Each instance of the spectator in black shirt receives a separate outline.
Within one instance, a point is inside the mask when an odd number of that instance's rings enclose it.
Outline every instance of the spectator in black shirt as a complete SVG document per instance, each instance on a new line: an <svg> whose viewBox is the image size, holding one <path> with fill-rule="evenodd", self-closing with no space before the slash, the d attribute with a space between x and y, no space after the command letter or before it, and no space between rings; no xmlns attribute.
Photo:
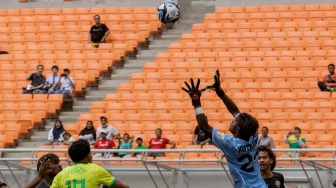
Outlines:
<svg viewBox="0 0 336 188"><path fill-rule="evenodd" d="M202 146L206 144L211 144L211 139L200 129L199 125L197 125L194 131L194 133L192 137L192 144L195 145L200 145Z"/></svg>
<svg viewBox="0 0 336 188"><path fill-rule="evenodd" d="M274 169L276 165L276 157L272 150L266 146L262 145L258 145L258 162L260 166L260 172L268 188L285 188L284 183L284 178L282 174L280 173L273 172Z"/></svg>
<svg viewBox="0 0 336 188"><path fill-rule="evenodd" d="M89 42L92 43L105 43L106 36L107 37L110 33L110 32L108 28L105 24L101 23L100 22L100 17L99 15L95 15L94 17L95 25L92 26L90 30L89 37Z"/></svg>
<svg viewBox="0 0 336 188"><path fill-rule="evenodd" d="M28 86L24 92L25 93L31 93L38 94L40 92L46 81L46 79L44 75L42 74L44 69L43 65L38 65L37 68L37 72L34 72L30 74L27 78L27 80L31 80L31 85Z"/></svg>

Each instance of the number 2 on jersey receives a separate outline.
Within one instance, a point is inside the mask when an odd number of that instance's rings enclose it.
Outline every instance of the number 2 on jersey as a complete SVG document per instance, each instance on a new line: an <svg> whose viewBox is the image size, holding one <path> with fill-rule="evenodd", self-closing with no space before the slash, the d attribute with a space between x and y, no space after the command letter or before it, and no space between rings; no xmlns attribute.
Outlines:
<svg viewBox="0 0 336 188"><path fill-rule="evenodd" d="M73 180L73 187L70 185L72 185L72 181L68 180L69 181L66 181L67 188L77 188L77 185L80 185L80 188L85 188L85 179L80 179L82 180Z"/></svg>
<svg viewBox="0 0 336 188"><path fill-rule="evenodd" d="M241 167L240 169L248 173L252 172L254 171L254 167L253 166L249 168L246 168L254 161L252 160L256 159L257 155L258 152L257 151L253 159L252 156L248 153L245 154L238 158L238 162L243 162L243 161L246 157L248 160L248 162L244 163Z"/></svg>

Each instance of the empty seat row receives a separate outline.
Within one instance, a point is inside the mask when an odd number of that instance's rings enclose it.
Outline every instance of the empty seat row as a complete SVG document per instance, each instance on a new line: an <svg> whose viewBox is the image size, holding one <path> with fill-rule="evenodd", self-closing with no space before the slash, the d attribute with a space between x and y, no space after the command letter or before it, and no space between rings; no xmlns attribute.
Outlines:
<svg viewBox="0 0 336 188"><path fill-rule="evenodd" d="M175 102L171 101L163 102L129 102L118 103L110 102L97 102L90 107L90 113L94 114L101 113L105 113L109 114L114 113L189 113L195 112L187 98L182 101L184 102ZM302 98L305 102L297 101L298 102L291 101L285 102L281 101L265 102L236 102L242 112L336 112L335 102L331 101L323 101L319 102L306 100L306 98ZM212 102L208 101L201 107L207 112L224 112L226 108L220 101Z"/></svg>
<svg viewBox="0 0 336 188"><path fill-rule="evenodd" d="M235 102L278 102L276 101L285 102L304 101L323 102L328 101L332 101L336 99L336 94L334 93L316 91L318 92L303 92L305 93L297 92L233 92L233 93L226 91L227 95L231 97ZM175 102L181 102L191 100L187 93L116 93L114 94L107 94L102 102L93 103L91 107L92 110L97 109L96 105L99 106L103 105L104 101L107 103L111 102L115 103L134 102L168 102L166 103ZM210 92L206 91L202 96L202 101L219 102L214 92Z"/></svg>
<svg viewBox="0 0 336 188"><path fill-rule="evenodd" d="M177 62L192 61L196 62L203 61L216 61L220 62L239 61L262 61L295 60L334 60L336 55L336 50L312 50L308 51L306 50L290 51L286 50L280 51L272 51L272 49L268 49L267 51L239 51L243 48L239 47L234 49L238 51L224 51L226 50L218 51L211 51L199 52L195 49L194 51L178 52L159 52L156 58L156 62Z"/></svg>
<svg viewBox="0 0 336 188"><path fill-rule="evenodd" d="M335 121L336 117L334 112L260 112L256 113L252 111L250 114L254 115L260 123L312 123L331 123ZM162 123L193 122L197 122L193 113L129 113L114 113L109 115L109 123L113 124L114 123ZM225 123L229 124L233 119L232 115L228 113L218 112L210 112L205 114L209 121L215 123ZM89 120L99 121L100 114L81 114L77 122L81 124Z"/></svg>
<svg viewBox="0 0 336 188"><path fill-rule="evenodd" d="M40 8L30 9L26 8L22 9L0 9L0 15L3 16L18 16L22 15L26 16L37 15L85 15L89 14L90 16L92 13L92 16L96 14L102 15L119 14L155 14L157 9L156 7L107 7L103 8L99 7L94 7L90 8Z"/></svg>
<svg viewBox="0 0 336 188"><path fill-rule="evenodd" d="M204 23L214 23L218 22L223 23L229 23L234 22L232 23L247 22L265 22L276 21L280 22L297 21L319 21L323 20L327 21L332 20L336 17L336 11L298 11L296 12L271 12L265 13L261 12L241 13L210 13L206 14L204 19Z"/></svg>
<svg viewBox="0 0 336 188"><path fill-rule="evenodd" d="M162 73L166 72L169 74L169 72L175 72L176 75L178 71L179 72L198 72L196 73L192 73L196 76L197 73L204 72L197 77L204 78L207 73L211 74L218 69L225 70L222 72L230 72L253 71L272 71L267 74L276 74L271 72L283 71L321 71L321 76L326 70L328 65L335 62L331 60L299 60L267 61L253 60L255 61L228 61L220 62L208 60L209 61L188 61L188 59L184 62L147 62L144 67L142 71L144 73L148 73L155 78L155 77L159 76L160 78ZM140 76L141 79L141 73L133 73L135 77ZM161 73L161 74L156 74L157 73Z"/></svg>
<svg viewBox="0 0 336 188"><path fill-rule="evenodd" d="M289 12L306 11L332 11L335 9L335 5L333 4L295 4L291 5L271 5L251 6L239 6L221 7L217 7L215 11L217 13L225 13L229 12L233 13L250 12L284 12L291 11Z"/></svg>
<svg viewBox="0 0 336 188"><path fill-rule="evenodd" d="M205 33L203 32L212 33L230 33L238 31L241 32L277 32L281 31L285 32L302 31L336 31L336 21L295 21L291 22L256 22L252 23L248 22L234 23L201 23L192 25L191 33Z"/></svg>
<svg viewBox="0 0 336 188"><path fill-rule="evenodd" d="M89 23L88 25L82 26L71 25L69 26L44 26L46 25L38 26L24 26L26 27L15 26L9 27L5 26L1 26L0 33L1 35L5 35L12 36L28 34L33 35L50 35L48 34L56 35L63 34L74 35L79 34L88 35L90 31L91 26ZM109 29L110 33L115 34L129 34L146 33L147 31L147 36L149 32L157 32L158 27L155 27L150 24L116 24L112 25L107 25Z"/></svg>
<svg viewBox="0 0 336 188"><path fill-rule="evenodd" d="M196 52L194 51L203 52L208 52L215 51L213 52L234 51L292 51L290 53L297 53L294 51L300 51L304 50L308 51L317 50L331 50L335 49L336 45L336 40L314 40L304 41L300 40L286 41L281 40L277 41L259 40L261 41L238 41L234 41L218 42L192 42L174 43L170 44L169 48L169 52Z"/></svg>
<svg viewBox="0 0 336 188"><path fill-rule="evenodd" d="M108 43L100 45L99 44L99 48L96 48L91 45L93 44L79 44L81 43L75 44L60 43L56 44L48 44L34 45L34 46L39 48L27 49L27 46L33 46L31 45L22 45L18 44L14 45L1 45L1 49L2 49L12 54L23 54L22 57L23 58L29 57L24 54L28 54L30 53L34 54L38 53L43 54L53 54L52 57L56 57L55 56L60 53L63 54L70 53L68 54L90 53L119 53L118 56L125 56L127 52L128 53L133 52L134 46L130 44L126 43ZM12 55L7 55L10 56Z"/></svg>
<svg viewBox="0 0 336 188"><path fill-rule="evenodd" d="M0 20L1 24L7 23L8 25L13 26L17 25L17 24L25 26L33 26L41 21L46 22L51 22L46 24L52 25L57 24L55 25L60 25L64 24L68 22L69 25L74 24L76 25L77 22L85 21L89 21L94 23L93 15L88 14L84 14L78 15L33 15L29 16L25 15L11 16L2 16ZM101 19L103 23L111 24L120 23L124 24L135 23L135 24L142 23L140 24L147 23L151 20L152 21L157 21L157 16L155 20L153 17L157 15L154 13L156 12L148 14L147 13L127 14L117 14L101 15Z"/></svg>
<svg viewBox="0 0 336 188"><path fill-rule="evenodd" d="M290 41L295 40L293 41L303 40L307 41L308 40L333 40L335 37L335 32L333 31L291 31L287 32L276 31L272 32L243 32L211 33L186 33L181 35L180 42L206 42L215 41L213 42L224 41L262 41L266 40L267 41L271 40L272 41L278 41L285 40Z"/></svg>
<svg viewBox="0 0 336 188"><path fill-rule="evenodd" d="M251 71L249 66L243 67L236 66L234 73L230 71L225 72L221 75L222 80L226 82L281 82L286 81L290 82L301 81L312 82L317 81L324 76L320 71L276 71L272 72L268 71L259 71L261 70ZM170 82L182 83L189 78L200 79L209 82L213 81L214 71L221 68L211 67L213 71L203 72L187 72L187 67L183 72L182 67L179 72L174 72L162 71L164 72L133 73L130 79L130 83L172 83ZM245 64L249 65L250 61Z"/></svg>
<svg viewBox="0 0 336 188"><path fill-rule="evenodd" d="M27 48L27 49L34 50L35 48L39 48L39 45L46 44L65 44L72 43L80 45L78 44L87 44L88 42L88 34L78 35L69 35L58 34L54 35L23 35L5 36L1 36L0 44L11 44L15 45L18 44L22 44L23 41L27 46L31 46L31 48ZM134 46L137 46L138 43L144 43L146 40L146 36L140 33L136 33L138 34L112 34L108 37L105 39L109 42L114 43L130 43ZM146 32L147 37L148 37L150 33Z"/></svg>
<svg viewBox="0 0 336 188"><path fill-rule="evenodd" d="M60 62L64 63L73 61L75 63L82 63L87 64L90 62L95 63L99 62L100 63L105 60L110 61L111 65L115 61L116 61L120 60L120 56L121 55L116 52L109 53L101 52L100 50L96 52L84 53L56 53L58 54L50 53L33 53L25 54L21 53L11 54L3 54L1 58L3 62L7 61L11 62L12 60L16 62L12 64L15 64L19 62L19 60L21 65L21 63L26 64L30 64L29 66L33 67L34 63L35 65L39 64L36 62L42 62L46 66L49 64L53 64L60 61ZM48 48L49 45L43 45L40 47Z"/></svg>

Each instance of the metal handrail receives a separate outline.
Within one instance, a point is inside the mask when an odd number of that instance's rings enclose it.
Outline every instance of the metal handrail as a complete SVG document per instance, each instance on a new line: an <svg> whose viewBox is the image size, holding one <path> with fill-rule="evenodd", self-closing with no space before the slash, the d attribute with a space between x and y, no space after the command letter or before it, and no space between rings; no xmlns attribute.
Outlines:
<svg viewBox="0 0 336 188"><path fill-rule="evenodd" d="M156 188L158 186L153 177L151 172L158 171L167 188L170 188L161 170L168 171L172 171L175 173L180 172L184 174L191 171L210 171L224 171L229 180L233 183L228 171L226 162L222 156L217 154L221 152L219 149L143 149L139 150L131 149L104 149L103 152L108 154L109 153L127 152L132 153L142 153L141 157L127 158L94 158L94 161L103 161L107 170L110 171L147 171ZM317 175L321 187L323 187L318 171L336 171L336 169L317 163L321 161L336 161L336 158L278 158L277 161L288 161L299 162L300 166L295 168L289 167L279 168L279 170L303 170L307 179L312 186L311 178L308 175L307 171L314 171ZM36 155L32 155L32 158L0 158L0 163L7 167L14 179L18 182L13 172L18 171L35 171L37 167L28 167L17 164L10 163L10 162L27 161L37 161ZM9 149L0 149L0 152L13 152L17 153L22 152L32 152L33 154L39 152L67 152L67 149L40 149L36 148L14 149ZM189 152L217 152L215 159L185 159L184 155ZM138 168L136 167L127 167L127 166L115 168L116 167L111 168L105 163L110 161L129 161L140 162L144 165ZM155 153L158 152L171 153L171 152L180 154L176 159L163 159L159 160L150 158L147 159L147 152ZM311 148L307 149L273 149L273 151L286 152L330 152L335 153L336 149L314 149ZM202 167L192 167L184 165L185 162L189 163L198 162L204 162L205 164L208 162L216 162L219 166L202 165ZM173 165L161 164L167 162L179 163L177 165ZM61 161L71 162L69 158L60 158ZM91 152L102 152L102 149L92 149ZM6 170L5 168L1 168L1 172ZM303 163L309 166L304 167ZM152 164L152 167L148 166ZM2 175L0 171L0 177ZM21 188L21 185L17 186Z"/></svg>

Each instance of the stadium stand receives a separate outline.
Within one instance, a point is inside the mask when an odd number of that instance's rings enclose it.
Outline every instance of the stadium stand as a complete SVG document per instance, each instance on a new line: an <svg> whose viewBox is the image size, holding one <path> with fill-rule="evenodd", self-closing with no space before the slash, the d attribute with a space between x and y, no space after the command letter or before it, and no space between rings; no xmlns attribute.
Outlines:
<svg viewBox="0 0 336 188"><path fill-rule="evenodd" d="M311 126L315 127L317 123L325 123L322 132L328 135L327 128L334 117L334 93L321 93L317 86L317 82L321 75L327 71L327 65L333 62L334 47L335 43L332 22L329 18L329 12L334 10L334 5L326 5L330 11L320 10L320 5L315 9L306 9L290 12L283 10L274 11L275 5L261 11L258 6L255 11L247 11L249 7L238 7L242 12L229 8L224 10L217 8L215 12L205 16L203 23L193 25L191 32L182 35L180 42L171 43L168 52L159 53L155 62L150 62L145 65L142 73L133 73L129 83L121 84L116 94L108 94L103 103L100 102L90 107L90 114L110 114L110 120L117 115L112 113L119 113L121 118L110 123L124 124L125 128L133 124L128 122L127 113L133 113L142 114L140 119L135 122L144 128L148 125L144 119L149 112L155 117L151 123L156 122L158 128L162 126L163 116L172 116L166 123L173 124L179 124L174 117L178 114L189 114L193 111L187 95L180 89L184 81L192 77L201 79L201 83L212 84L214 70L218 69L223 73L222 81L225 89L229 96L232 96L234 101L239 101L238 106L248 112L254 114L262 125L275 122L278 129L273 129L276 147L283 146L282 140L284 134L288 133L294 126L305 126L306 134L314 134L314 130L306 129ZM204 108L211 123L216 124L220 123L228 125L230 119L225 119L228 114L220 103L208 103L216 99L214 93L206 92L203 96ZM186 123L191 123L189 128L190 135L196 121L192 117L186 119ZM155 98L158 93L165 93L160 101ZM175 94L180 96L173 100L169 97ZM138 134L147 134L148 132L143 129ZM177 137L175 141L181 144L181 138ZM314 144L317 140L308 141ZM142 103L146 101L146 108ZM123 131L129 132L127 128Z"/></svg>
<svg viewBox="0 0 336 188"><path fill-rule="evenodd" d="M46 118L58 115L63 103L61 95L38 95L22 94L22 88L27 86L26 76L31 72L35 71L38 64L43 64L45 67L43 74L46 75L50 74L50 67L57 64L61 70L65 68L70 69L76 81L74 92L71 97L84 92L84 88L95 83L102 74L110 71L109 68L121 61L126 54L133 53L134 49L139 45L143 45L151 34L156 32L161 25L157 19L153 19L150 15L155 15L155 9L151 8L145 8L138 10L138 8L130 9L121 7L114 9L108 8L104 9L74 8L54 8L46 9L42 8L34 9L3 9L0 22L0 49L9 53L1 56L1 64L0 68L1 76L1 89L0 93L2 101L0 110L2 115L0 121L7 127L14 123L20 123L21 127L18 135L13 138L9 136L3 146L15 146L14 142L20 135L29 137L29 133L35 125L43 125ZM93 48L91 44L87 44L87 38L93 16L98 12L111 30L111 34L106 44L100 44L98 48ZM9 134L10 130L4 129L3 132ZM10 115L18 117L10 119Z"/></svg>
<svg viewBox="0 0 336 188"><path fill-rule="evenodd" d="M215 12L205 16L204 22L194 24L190 33L184 33L179 42L171 43L167 52L159 52L154 62L148 62L143 68L142 72L133 73L128 83L120 84L116 93L107 94L104 100L93 102L88 113L81 114L76 122L65 125L65 129L72 134L78 134L88 120L92 120L97 127L100 116L104 115L120 132L142 137L145 143L154 136L155 128L162 128L164 136L178 143L176 149L200 149L200 146L190 146L192 131L196 124L191 104L188 97L181 89L184 81L192 77L201 79L202 87L213 82L214 71L220 69L222 76L222 86L243 111L254 114L262 126L268 126L277 148L288 148L283 142L284 135L296 126L300 126L307 141L307 148L323 148L336 143L335 130L335 93L320 92L316 82L327 70L327 65L334 62L335 53L335 5L326 5L256 6L218 7ZM134 53L135 47L146 43L146 39L161 26L154 14L153 8L57 8L53 9L36 9L8 10L0 13L5 16L0 18L0 48L11 53L7 55L1 55L0 77L1 95L0 133L5 134L0 137L0 147L14 146L17 139L26 134L36 125L43 124L43 119L57 114L62 105L62 96L56 95L21 95L21 89L28 84L24 79L26 74L36 69L37 61L46 66L44 74L49 74L50 67L54 65L71 70L76 80L76 85L73 97L84 93L84 88L95 83L97 78L103 73L109 72L109 67L121 62L126 54ZM228 132L228 126L232 117L221 103L216 102L216 95L208 90L202 95L203 107L212 125L221 131ZM205 160L223 158L221 151L202 152L167 152L165 157L157 158L164 164L175 166L179 165L176 159L191 159L204 161L190 164L183 162L184 165L219 165L215 162ZM92 18L98 12L112 32L109 38L110 43L100 45L97 49L86 43L87 35ZM96 164L139 166L143 164L133 158L113 159L109 161L99 158ZM35 165L30 159L41 156L44 152L33 152L32 156L23 158L20 165L27 166ZM304 157L326 157L327 153L315 152L305 152ZM39 146L39 149L65 149L60 146ZM294 162L282 161L281 165L298 165ZM61 158L67 158L67 153L56 151ZM213 149L213 146L204 146L203 149ZM276 152L277 157L285 152ZM149 161L154 159L147 157Z"/></svg>

